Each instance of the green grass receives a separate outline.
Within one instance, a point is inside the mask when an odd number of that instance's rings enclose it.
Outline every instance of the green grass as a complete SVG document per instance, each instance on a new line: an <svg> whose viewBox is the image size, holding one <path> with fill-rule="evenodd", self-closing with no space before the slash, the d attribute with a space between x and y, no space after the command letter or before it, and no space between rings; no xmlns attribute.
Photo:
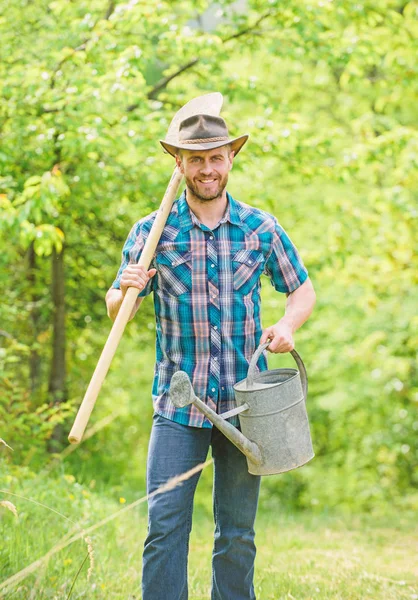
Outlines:
<svg viewBox="0 0 418 600"><path fill-rule="evenodd" d="M418 531L413 516L372 517L368 515L344 517L309 514L282 514L270 502L267 509L261 501L257 522L256 594L259 600L358 599L381 600L418 600L418 564L416 558ZM142 504L91 534L95 554L92 578L87 582L87 560L75 584L71 598L140 600L141 554L146 531L146 505ZM0 506L0 583L44 554L73 527L61 517L25 500L1 494L0 500L7 499L15 504L19 513L18 520L10 512ZM105 495L78 483L68 476L44 477L34 476L20 469L15 476L2 475L1 487L32 498L57 510L86 528L124 506L111 490ZM48 563L15 587L0 594L2 600L66 599L75 576L86 554L86 544L80 540L53 556ZM189 573L190 599L210 599L210 570L213 529L209 488L212 475L210 466L203 474L196 498L194 521L190 550Z"/></svg>

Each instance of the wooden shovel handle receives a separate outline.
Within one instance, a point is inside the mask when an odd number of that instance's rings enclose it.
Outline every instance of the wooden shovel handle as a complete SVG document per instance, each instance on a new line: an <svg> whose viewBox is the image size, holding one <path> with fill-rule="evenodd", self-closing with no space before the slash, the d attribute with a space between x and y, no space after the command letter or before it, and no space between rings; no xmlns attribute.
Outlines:
<svg viewBox="0 0 418 600"><path fill-rule="evenodd" d="M129 287L126 293L95 370L75 419L74 423L68 438L70 443L80 443L98 395L115 353L138 296L138 289L134 287ZM180 170L176 167L171 178L140 258L138 264L148 269L171 209L183 176Z"/></svg>

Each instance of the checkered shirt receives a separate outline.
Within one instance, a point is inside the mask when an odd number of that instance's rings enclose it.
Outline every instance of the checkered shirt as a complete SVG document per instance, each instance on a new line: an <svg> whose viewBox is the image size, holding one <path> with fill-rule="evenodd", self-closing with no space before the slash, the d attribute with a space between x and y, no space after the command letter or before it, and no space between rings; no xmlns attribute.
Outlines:
<svg viewBox="0 0 418 600"><path fill-rule="evenodd" d="M233 384L247 377L248 364L259 342L262 332L260 313L260 276L265 273L278 292L289 293L298 288L308 277L308 273L295 247L284 230L273 216L261 210L236 201L227 193L228 206L224 216L214 230L202 224L189 208L184 191L173 206L150 266L158 271L139 295L145 296L153 292L156 322L156 360L152 393L155 412L178 423L196 427L212 427L211 422L193 405L178 409L171 403L169 395L170 380L175 371L183 369L189 376L196 395L216 412L222 413L235 408ZM120 288L120 276L127 265L138 261L156 215L156 211L140 220L132 227L122 251L122 263L112 287ZM267 369L266 357L262 354L257 365L260 371ZM238 425L238 416L228 419L233 424ZM271 316L268 326L279 319Z"/></svg>

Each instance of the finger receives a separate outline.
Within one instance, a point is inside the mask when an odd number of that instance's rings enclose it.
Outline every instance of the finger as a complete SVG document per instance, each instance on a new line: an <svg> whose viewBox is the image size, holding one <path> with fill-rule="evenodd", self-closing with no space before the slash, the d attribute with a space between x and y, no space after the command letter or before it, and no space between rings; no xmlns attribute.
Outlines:
<svg viewBox="0 0 418 600"><path fill-rule="evenodd" d="M135 264L132 264L127 266L124 272L131 274L138 275L143 274L147 274L147 272L143 266Z"/></svg>
<svg viewBox="0 0 418 600"><path fill-rule="evenodd" d="M142 277L131 277L121 280L121 286L126 287L135 287L142 290L146 285L148 281L148 278Z"/></svg>
<svg viewBox="0 0 418 600"><path fill-rule="evenodd" d="M288 345L289 340L283 334L277 333L273 331L271 338L271 342L267 349L271 352L275 353L280 352L285 352Z"/></svg>
<svg viewBox="0 0 418 600"><path fill-rule="evenodd" d="M273 337L270 344L267 348L267 350L273 353L275 353L279 351L280 346L281 342L280 338L275 338Z"/></svg>
<svg viewBox="0 0 418 600"><path fill-rule="evenodd" d="M153 268L149 270L148 271L147 273L150 279L152 277L156 274L157 270L158 269Z"/></svg>
<svg viewBox="0 0 418 600"><path fill-rule="evenodd" d="M121 278L121 282L133 281L142 282L142 281L147 282L149 279L148 275L149 274L140 272L130 273L124 272Z"/></svg>
<svg viewBox="0 0 418 600"><path fill-rule="evenodd" d="M259 345L261 345L267 342L269 338L273 337L273 333L272 333L270 328L268 328L264 330L260 339Z"/></svg>
<svg viewBox="0 0 418 600"><path fill-rule="evenodd" d="M288 340L284 339L282 342L278 343L274 346L271 351L275 353L285 353L289 352L294 349L294 344Z"/></svg>

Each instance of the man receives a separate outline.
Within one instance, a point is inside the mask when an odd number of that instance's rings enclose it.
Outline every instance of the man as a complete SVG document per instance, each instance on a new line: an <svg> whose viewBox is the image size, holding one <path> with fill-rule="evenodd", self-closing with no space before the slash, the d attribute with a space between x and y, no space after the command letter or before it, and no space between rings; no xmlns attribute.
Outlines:
<svg viewBox="0 0 418 600"><path fill-rule="evenodd" d="M179 127L179 141L177 146L161 141L164 148L173 155L186 180L186 190L173 206L150 268L146 270L137 263L156 213L146 216L133 226L124 247L122 263L116 279L106 297L109 316L114 320L129 286L138 287L139 297L131 315L132 319L144 296L153 291L156 317L156 363L153 390L154 412L147 467L147 488L149 494L171 478L205 461L210 445L214 461L214 494L215 540L213 554L212 600L251 600L255 598L253 583L255 550L253 529L257 506L260 478L248 473L245 456L192 405L178 410L170 401L169 386L173 373L181 369L189 375L196 395L220 414L234 407L233 384L246 377L249 360L259 344L270 340L270 352L288 352L294 348L294 332L310 317L315 301L315 294L306 270L295 247L273 216L234 200L226 190L228 175L235 158L249 136L230 139L225 121L219 117L198 114L183 121ZM187 557L194 493L200 475L196 475L173 490L153 497L149 503L149 527L143 555L143 600L187 600ZM285 315L276 323L262 330L260 320L260 276L265 271L276 290L288 294ZM268 367L264 355L257 364L262 371ZM238 427L238 417L229 420Z"/></svg>

